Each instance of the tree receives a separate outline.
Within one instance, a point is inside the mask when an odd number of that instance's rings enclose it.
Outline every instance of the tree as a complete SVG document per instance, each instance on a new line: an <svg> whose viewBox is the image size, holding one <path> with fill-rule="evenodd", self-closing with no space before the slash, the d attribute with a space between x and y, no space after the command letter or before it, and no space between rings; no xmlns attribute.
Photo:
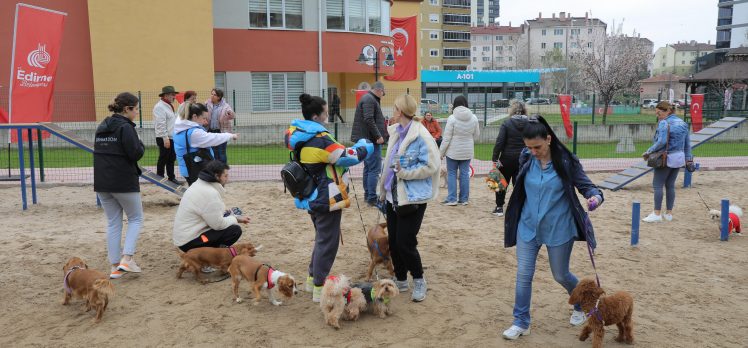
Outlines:
<svg viewBox="0 0 748 348"><path fill-rule="evenodd" d="M647 64L652 58L651 50L637 38L620 35L609 36L601 34L590 38L591 46L583 42L578 45L583 48L579 53L582 63L579 67L583 78L598 94L604 105L603 114L603 125L606 121L607 111L610 103L617 94L629 89L637 88L637 82L646 70Z"/></svg>

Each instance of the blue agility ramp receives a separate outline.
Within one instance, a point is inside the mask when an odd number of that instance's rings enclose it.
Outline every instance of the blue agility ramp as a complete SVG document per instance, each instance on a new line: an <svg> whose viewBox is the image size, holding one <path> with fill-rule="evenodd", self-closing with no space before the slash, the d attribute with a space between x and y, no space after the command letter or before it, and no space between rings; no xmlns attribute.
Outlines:
<svg viewBox="0 0 748 348"><path fill-rule="evenodd" d="M738 126L747 120L743 117L725 117L703 129L698 132L690 134L690 142L692 150L707 142ZM616 191L637 179L651 172L653 168L648 167L646 161L642 161L614 175L603 180L598 186L612 191Z"/></svg>

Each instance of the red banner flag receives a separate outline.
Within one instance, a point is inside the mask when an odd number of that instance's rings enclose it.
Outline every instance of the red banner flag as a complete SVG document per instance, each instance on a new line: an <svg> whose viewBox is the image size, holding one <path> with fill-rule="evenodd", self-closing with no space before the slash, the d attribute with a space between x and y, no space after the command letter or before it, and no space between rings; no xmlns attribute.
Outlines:
<svg viewBox="0 0 748 348"><path fill-rule="evenodd" d="M563 95L559 94L558 97L559 104L562 117L567 137L568 138L572 138L573 134L573 130L570 117L570 112L572 97L571 95Z"/></svg>
<svg viewBox="0 0 748 348"><path fill-rule="evenodd" d="M417 47L417 16L401 18L391 18L391 33L394 43L394 55L395 61L394 74L391 76L385 76L385 79L391 81L411 81L417 79L417 56L418 52Z"/></svg>
<svg viewBox="0 0 748 348"><path fill-rule="evenodd" d="M10 98L8 114L9 122L22 123L50 122L53 109L53 93L62 39L63 27L66 13L46 9L34 6L18 3L16 7L13 50L11 72Z"/></svg>
<svg viewBox="0 0 748 348"><path fill-rule="evenodd" d="M0 108L0 123L9 123L7 112L2 108Z"/></svg>
<svg viewBox="0 0 748 348"><path fill-rule="evenodd" d="M703 116L702 112L704 99L704 94L691 94L691 98L690 109L691 119L693 127L693 131L696 132L700 131L703 127Z"/></svg>

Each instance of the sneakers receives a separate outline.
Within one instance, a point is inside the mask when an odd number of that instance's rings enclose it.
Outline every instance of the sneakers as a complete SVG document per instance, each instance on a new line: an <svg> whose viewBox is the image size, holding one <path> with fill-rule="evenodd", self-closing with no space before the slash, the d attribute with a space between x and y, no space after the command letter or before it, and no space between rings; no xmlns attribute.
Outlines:
<svg viewBox="0 0 748 348"><path fill-rule="evenodd" d="M135 260L131 258L129 261L125 261L124 258L120 261L118 268L120 270L126 272L139 273L141 272L141 268L136 264Z"/></svg>
<svg viewBox="0 0 748 348"><path fill-rule="evenodd" d="M312 276L308 276L305 283L305 292L312 292L314 287L313 278Z"/></svg>
<svg viewBox="0 0 748 348"><path fill-rule="evenodd" d="M447 206L454 206L458 205L458 202L452 201L446 201L446 200L441 203Z"/></svg>
<svg viewBox="0 0 748 348"><path fill-rule="evenodd" d="M492 214L499 217L504 216L504 214L503 207L498 207L498 206L493 210Z"/></svg>
<svg viewBox="0 0 748 348"><path fill-rule="evenodd" d="M662 214L663 218L667 221L672 221L673 217L672 214L670 214L664 213L666 214Z"/></svg>
<svg viewBox="0 0 748 348"><path fill-rule="evenodd" d="M426 296L427 288L427 284L425 280L425 278L416 278L418 279L413 279L414 287L412 294L412 300L416 302L420 302L424 300Z"/></svg>
<svg viewBox="0 0 748 348"><path fill-rule="evenodd" d="M469 202L467 201L458 201L458 204L461 205L465 206L469 204Z"/></svg>
<svg viewBox="0 0 748 348"><path fill-rule="evenodd" d="M314 303L318 303L322 301L321 300L322 286L313 286L313 297L312 299Z"/></svg>
<svg viewBox="0 0 748 348"><path fill-rule="evenodd" d="M111 266L110 279L118 279L120 278L126 273L118 269L118 266Z"/></svg>
<svg viewBox="0 0 748 348"><path fill-rule="evenodd" d="M583 324L587 321L587 317L583 311L578 311L574 310L571 315L570 320L570 324L575 327L579 326Z"/></svg>
<svg viewBox="0 0 748 348"><path fill-rule="evenodd" d="M653 212L646 217L641 220L644 222L652 223L655 222L662 222L663 220L662 216L660 215L658 215Z"/></svg>
<svg viewBox="0 0 748 348"><path fill-rule="evenodd" d="M503 332L502 337L509 340L515 340L521 336L526 336L530 334L530 330L529 328L525 329L518 327L520 326L512 325L511 327Z"/></svg>
<svg viewBox="0 0 748 348"><path fill-rule="evenodd" d="M201 268L201 272L204 273L212 273L216 271L216 269L210 266L205 266Z"/></svg>
<svg viewBox="0 0 748 348"><path fill-rule="evenodd" d="M404 292L409 290L409 285L407 279L403 281L400 281L393 277L393 279L392 279L395 283L397 287L400 292Z"/></svg>

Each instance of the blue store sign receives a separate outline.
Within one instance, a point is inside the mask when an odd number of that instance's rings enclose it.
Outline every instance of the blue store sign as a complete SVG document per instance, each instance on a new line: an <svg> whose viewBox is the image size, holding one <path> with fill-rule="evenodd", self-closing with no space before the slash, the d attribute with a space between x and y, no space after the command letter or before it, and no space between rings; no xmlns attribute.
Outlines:
<svg viewBox="0 0 748 348"><path fill-rule="evenodd" d="M535 83L540 82L540 78L541 74L546 73L566 70L562 68L556 69L542 69L520 70L486 71L449 71L421 70L421 83L473 82L488 83L500 83L504 82L511 83Z"/></svg>

